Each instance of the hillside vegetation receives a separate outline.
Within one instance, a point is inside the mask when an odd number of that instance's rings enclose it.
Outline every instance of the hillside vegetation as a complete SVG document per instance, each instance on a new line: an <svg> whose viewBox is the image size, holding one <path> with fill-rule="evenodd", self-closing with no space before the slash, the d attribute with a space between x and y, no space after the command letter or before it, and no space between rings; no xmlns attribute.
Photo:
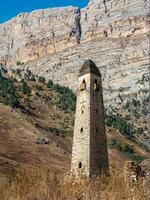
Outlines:
<svg viewBox="0 0 150 200"><path fill-rule="evenodd" d="M71 150L72 139L74 120L74 115L76 100L75 94L67 88L54 83L50 79L47 83L44 78L35 76L27 69L25 77L18 80L13 77L9 78L6 73L5 75L0 74L0 142L0 168L0 191L7 185L10 180L19 181L13 178L18 171L23 165L28 171L28 168L37 168L40 173L44 174L48 172L52 176L56 173L58 177L59 177L70 170ZM144 146L139 145L136 141L134 130L137 130L123 115L121 116L113 112L107 112L106 116L107 132L109 151L109 158L111 164L115 159L117 166L123 166L126 160L131 160L140 162L149 157L148 149ZM26 171L24 175L19 175L21 179L24 179L26 175ZM22 182L18 184L31 184ZM12 191L12 186L9 190Z"/></svg>
<svg viewBox="0 0 150 200"><path fill-rule="evenodd" d="M60 86L61 85L55 84L50 80L46 84L45 82L45 78L43 77L38 77L38 83L37 83L35 78L30 71L27 70L27 74L28 73L26 78L21 80L21 83L18 83L16 79L10 79L3 77L1 71L0 72L0 101L6 105L9 105L17 108L26 103L30 102L30 97L34 96L38 96L41 97L40 92L42 93L43 90L47 90L44 92L50 92L45 96L43 96L49 105L50 106L57 105L61 110L68 111L75 111L76 96L75 95L69 88ZM51 91L55 91L57 95L55 95L55 96L50 93ZM28 99L24 102L25 98ZM36 92L35 93L35 94L32 93Z"/></svg>
<svg viewBox="0 0 150 200"><path fill-rule="evenodd" d="M147 178L144 183L140 180L133 184L134 185L132 188L124 181L124 177L122 172L116 168L114 164L110 166L110 177L102 176L101 178L91 179L86 177L81 173L78 178L78 180L68 174L66 174L63 178L59 178L56 174L51 177L50 171L44 172L36 168L31 167L31 166L19 168L18 172L14 174L13 179L10 179L10 183L5 185L5 192L3 200L9 200L7 199L17 200L15 199L22 200L31 200L35 199L42 200L98 200L119 200L128 199L145 200L149 200L149 183Z"/></svg>

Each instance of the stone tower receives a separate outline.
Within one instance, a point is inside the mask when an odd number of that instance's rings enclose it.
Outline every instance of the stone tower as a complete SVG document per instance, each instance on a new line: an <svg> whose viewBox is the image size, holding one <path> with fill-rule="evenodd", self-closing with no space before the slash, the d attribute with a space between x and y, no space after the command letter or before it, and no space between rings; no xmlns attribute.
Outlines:
<svg viewBox="0 0 150 200"><path fill-rule="evenodd" d="M81 168L87 176L91 176L96 175L103 171L108 172L109 165L108 161L107 142L105 129L104 114L104 110L102 90L102 86L101 75L99 70L96 66L93 61L87 60L80 69L79 74L78 81L77 100L75 120L74 133L73 141L71 169L72 173L76 173Z"/></svg>

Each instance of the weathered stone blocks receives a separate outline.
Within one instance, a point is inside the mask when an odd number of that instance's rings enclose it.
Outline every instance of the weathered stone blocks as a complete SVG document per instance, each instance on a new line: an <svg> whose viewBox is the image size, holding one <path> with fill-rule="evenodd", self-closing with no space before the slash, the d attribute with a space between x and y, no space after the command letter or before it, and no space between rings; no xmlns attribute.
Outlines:
<svg viewBox="0 0 150 200"><path fill-rule="evenodd" d="M102 172L108 172L108 161L107 142L105 129L104 116L104 110L102 90L102 84L101 75L98 69L92 61L90 59L84 63L79 73L78 83L77 100L74 131L73 143L72 156L72 162L71 169L73 173L77 173L79 170L83 170L87 176L91 176L100 174Z"/></svg>

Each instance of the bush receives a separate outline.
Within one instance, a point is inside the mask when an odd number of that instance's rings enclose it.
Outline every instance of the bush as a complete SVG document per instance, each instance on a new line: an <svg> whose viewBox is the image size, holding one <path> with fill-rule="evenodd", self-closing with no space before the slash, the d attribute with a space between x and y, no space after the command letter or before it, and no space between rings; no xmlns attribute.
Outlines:
<svg viewBox="0 0 150 200"><path fill-rule="evenodd" d="M38 85L36 85L36 90L38 90L42 91L43 90L42 86Z"/></svg>
<svg viewBox="0 0 150 200"><path fill-rule="evenodd" d="M140 106L140 101L135 99L132 99L132 104L135 108L136 107Z"/></svg>
<svg viewBox="0 0 150 200"><path fill-rule="evenodd" d="M110 147L115 147L117 143L117 140L115 139L111 139L108 144L109 144Z"/></svg>
<svg viewBox="0 0 150 200"><path fill-rule="evenodd" d="M130 101L127 101L125 105L123 105L124 110L125 109L128 109L130 105Z"/></svg>
<svg viewBox="0 0 150 200"><path fill-rule="evenodd" d="M19 107L20 103L19 99L19 95L18 94L15 86L12 80L10 80L6 78L2 77L1 70L0 73L0 102L5 103L3 104L9 105L13 107Z"/></svg>
<svg viewBox="0 0 150 200"><path fill-rule="evenodd" d="M131 154L132 153L134 152L131 146L127 144L123 143L120 143L118 147L120 151Z"/></svg>
<svg viewBox="0 0 150 200"><path fill-rule="evenodd" d="M24 63L20 61L18 61L17 60L16 65L23 65Z"/></svg>
<svg viewBox="0 0 150 200"><path fill-rule="evenodd" d="M34 81L33 82L37 80L35 78L33 74L30 78L30 81Z"/></svg>
<svg viewBox="0 0 150 200"><path fill-rule="evenodd" d="M130 158L135 162L140 163L144 160L144 158L136 154L130 154Z"/></svg>
<svg viewBox="0 0 150 200"><path fill-rule="evenodd" d="M144 159L144 158L139 155L138 155L134 152L133 147L121 141L119 141L115 139L111 139L108 143L108 144L110 148L114 148L128 155L131 160L138 163L142 162Z"/></svg>
<svg viewBox="0 0 150 200"><path fill-rule="evenodd" d="M16 69L16 73L17 75L21 75L21 70L20 69Z"/></svg>
<svg viewBox="0 0 150 200"><path fill-rule="evenodd" d="M21 90L22 90L23 94L25 94L29 95L31 92L31 91L26 82L23 82Z"/></svg>
<svg viewBox="0 0 150 200"><path fill-rule="evenodd" d="M59 106L59 108L67 112L70 110L71 111L75 111L76 103L76 95L67 87L61 86L58 84L53 84L53 86L51 81L49 87L51 84L51 89L56 91L58 94L57 99L56 97L53 101L53 103Z"/></svg>
<svg viewBox="0 0 150 200"><path fill-rule="evenodd" d="M122 133L124 135L129 137L133 137L133 136L135 132L135 131L132 125L125 119L119 115L115 113L116 114L109 113L111 114L106 114L105 118L105 122L107 126L111 126L119 130L121 134Z"/></svg>
<svg viewBox="0 0 150 200"><path fill-rule="evenodd" d="M40 76L38 79L39 81L40 82L44 84L45 84L45 78Z"/></svg>
<svg viewBox="0 0 150 200"><path fill-rule="evenodd" d="M30 71L27 67L25 75L25 79L31 81L36 81L35 76L32 74L31 69Z"/></svg>
<svg viewBox="0 0 150 200"><path fill-rule="evenodd" d="M134 111L133 116L137 119L139 119L141 115L139 115L141 114L136 111Z"/></svg>
<svg viewBox="0 0 150 200"><path fill-rule="evenodd" d="M144 128L143 127L139 127L137 130L137 134L142 134L144 132Z"/></svg>
<svg viewBox="0 0 150 200"><path fill-rule="evenodd" d="M120 141L118 141L115 139L111 139L109 142L110 149L111 148L115 148L122 152L131 154L132 153L134 152L132 147L129 145Z"/></svg>
<svg viewBox="0 0 150 200"><path fill-rule="evenodd" d="M53 85L53 81L51 80L49 80L47 84L48 89L49 88L52 88Z"/></svg>
<svg viewBox="0 0 150 200"><path fill-rule="evenodd" d="M46 131L48 131L58 136L64 137L70 133L69 131L63 128L59 128L49 127L39 127Z"/></svg>

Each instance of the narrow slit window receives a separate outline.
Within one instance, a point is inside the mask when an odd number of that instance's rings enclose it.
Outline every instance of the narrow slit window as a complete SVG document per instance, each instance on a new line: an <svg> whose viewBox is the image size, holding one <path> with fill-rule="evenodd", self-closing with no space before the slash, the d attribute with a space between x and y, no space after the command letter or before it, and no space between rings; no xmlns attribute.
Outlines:
<svg viewBox="0 0 150 200"><path fill-rule="evenodd" d="M80 86L80 91L82 91L86 90L86 83L85 79L83 79L82 84Z"/></svg>
<svg viewBox="0 0 150 200"><path fill-rule="evenodd" d="M97 108L96 111L97 115L99 112Z"/></svg>
<svg viewBox="0 0 150 200"><path fill-rule="evenodd" d="M85 80L84 78L82 83L85 84Z"/></svg>
<svg viewBox="0 0 150 200"><path fill-rule="evenodd" d="M82 126L80 131L83 132L83 128Z"/></svg>
<svg viewBox="0 0 150 200"><path fill-rule="evenodd" d="M98 84L97 79L95 79L94 84L94 91L97 91L98 92L100 88L100 86Z"/></svg>
<svg viewBox="0 0 150 200"><path fill-rule="evenodd" d="M79 169L83 168L82 167L82 163L80 161L79 163Z"/></svg>
<svg viewBox="0 0 150 200"><path fill-rule="evenodd" d="M83 105L81 108L81 112L83 115L85 107Z"/></svg>
<svg viewBox="0 0 150 200"><path fill-rule="evenodd" d="M94 84L94 91L98 90L97 89L97 79L95 79Z"/></svg>

